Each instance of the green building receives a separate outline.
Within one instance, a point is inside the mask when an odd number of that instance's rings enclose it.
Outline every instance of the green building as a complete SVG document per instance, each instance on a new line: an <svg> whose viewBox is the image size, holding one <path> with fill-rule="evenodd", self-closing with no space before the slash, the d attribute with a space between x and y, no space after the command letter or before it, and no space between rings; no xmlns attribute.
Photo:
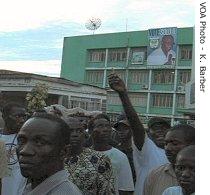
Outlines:
<svg viewBox="0 0 210 195"><path fill-rule="evenodd" d="M108 93L107 98L107 113L111 116L113 120L123 111L122 106L117 94L109 88L107 81L107 76L113 71L117 73L125 82L128 89L130 99L139 115L145 123L151 117L157 116L164 117L169 120L174 124L178 121L184 123L187 119L179 110L185 108L185 84L190 81L191 77L193 48L193 36L194 30L191 28L175 28L176 37L174 39L176 58L172 59L172 63L167 65L160 64L152 65L147 64L148 46L152 47L156 47L161 44L159 38L154 36L154 32L162 32L161 30L152 32L148 30L142 31L125 32L104 34L86 35L82 36L66 37L64 39L62 62L61 73L61 77L75 81L106 88ZM172 28L165 28L168 33L167 29L174 29Z"/></svg>

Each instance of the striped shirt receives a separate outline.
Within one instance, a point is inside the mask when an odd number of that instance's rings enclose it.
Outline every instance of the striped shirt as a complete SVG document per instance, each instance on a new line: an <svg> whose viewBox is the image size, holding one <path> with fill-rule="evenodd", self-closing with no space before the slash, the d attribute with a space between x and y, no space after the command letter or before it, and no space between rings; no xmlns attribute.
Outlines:
<svg viewBox="0 0 210 195"><path fill-rule="evenodd" d="M168 188L172 186L178 186L178 182L175 175L174 170L171 164L167 163L169 164L162 165L159 167L151 171L149 175L147 177L144 184L144 188L143 195L162 195L163 191Z"/></svg>
<svg viewBox="0 0 210 195"><path fill-rule="evenodd" d="M8 173L7 160L5 145L3 141L0 141L0 179L6 176L7 176Z"/></svg>
<svg viewBox="0 0 210 195"><path fill-rule="evenodd" d="M65 170L61 170L63 171L59 171L53 175L46 179L34 189L31 188L31 184L28 184L25 189L23 193L23 195L70 195L68 194L77 195L82 195L82 194L76 186L68 180L68 172Z"/></svg>

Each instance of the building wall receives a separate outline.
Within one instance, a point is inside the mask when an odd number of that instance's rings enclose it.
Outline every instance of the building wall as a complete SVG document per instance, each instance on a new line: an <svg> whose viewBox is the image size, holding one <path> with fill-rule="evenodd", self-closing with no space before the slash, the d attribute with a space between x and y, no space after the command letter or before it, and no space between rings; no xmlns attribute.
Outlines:
<svg viewBox="0 0 210 195"><path fill-rule="evenodd" d="M71 37L64 38L63 54L61 72L61 77L63 77L75 81L87 83L105 88L108 90L107 101L107 110L109 113L118 114L123 110L117 94L110 89L107 80L107 75L114 71L124 80L128 88L130 98L137 112L145 118L145 123L149 117L156 116L161 116L170 119L172 123L177 120L184 119L183 115L178 112L179 108L184 107L185 102L184 98L185 94L185 85L190 79L192 64L192 53L188 52L192 50L193 38L193 28L179 28L177 34L177 42L178 46L177 51L178 57L175 66L167 66L163 71L163 67L159 68L147 65L146 57L144 59L143 64L133 64L131 60L132 51L140 51L145 52L146 55L148 42L147 31L140 31L105 34ZM189 59L184 59L182 58L188 56Z"/></svg>
<svg viewBox="0 0 210 195"><path fill-rule="evenodd" d="M41 75L39 79L37 78L33 78L21 76L15 76L11 75L9 76L5 76L1 75L0 80L0 107L4 105L6 102L13 101L17 102L25 106L27 105L25 98L27 93L31 91L36 84L41 83L45 84L48 88L48 94L47 105L56 104L61 104L68 108L80 107L86 110L91 111L95 110L102 111L106 110L104 103L106 100L106 92L104 89L92 86L75 83L71 85L69 84L57 83L53 81L46 79L46 76L43 80Z"/></svg>

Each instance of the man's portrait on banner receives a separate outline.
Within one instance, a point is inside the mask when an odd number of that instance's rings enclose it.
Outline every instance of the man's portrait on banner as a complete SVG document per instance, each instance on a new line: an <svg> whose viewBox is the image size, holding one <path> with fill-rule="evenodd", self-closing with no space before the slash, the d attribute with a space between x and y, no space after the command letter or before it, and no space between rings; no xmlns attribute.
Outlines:
<svg viewBox="0 0 210 195"><path fill-rule="evenodd" d="M148 37L149 41L148 50L147 65L175 65L176 59L176 51L177 45L176 41L177 37L177 31L175 27L173 28L153 29L148 30Z"/></svg>

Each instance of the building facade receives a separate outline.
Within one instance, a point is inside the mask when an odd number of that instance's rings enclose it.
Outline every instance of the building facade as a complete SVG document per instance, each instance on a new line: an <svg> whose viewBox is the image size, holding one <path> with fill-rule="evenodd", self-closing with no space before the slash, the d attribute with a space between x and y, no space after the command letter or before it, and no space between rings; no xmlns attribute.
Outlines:
<svg viewBox="0 0 210 195"><path fill-rule="evenodd" d="M115 72L124 80L128 89L129 95L135 109L145 124L150 117L158 116L163 117L171 121L171 124L175 124L178 122L185 122L188 118L178 111L185 106L185 84L189 82L191 78L193 47L193 28L174 28L176 35L173 45L176 54L176 58L172 58L172 63L168 64L156 64L154 65L148 64L148 46L153 47L157 47L161 44L158 36L154 37L154 33L163 31L148 31L150 30L140 31L128 32L92 35L69 37L64 38L61 73L61 77L75 81L102 87L107 89L107 112L113 119L123 111L122 106L117 94L108 87L107 77L110 73Z"/></svg>
<svg viewBox="0 0 210 195"><path fill-rule="evenodd" d="M67 108L74 108L79 107L85 110L90 111L106 111L106 95L107 93L105 89L96 86L92 86L87 84L83 84L60 78L45 76L27 73L18 72L5 70L0 70L0 108L6 103L11 101L16 102L26 107L27 106L26 95L29 92L39 83L45 84L48 88L48 97L46 101L47 105L58 104L65 106Z"/></svg>

